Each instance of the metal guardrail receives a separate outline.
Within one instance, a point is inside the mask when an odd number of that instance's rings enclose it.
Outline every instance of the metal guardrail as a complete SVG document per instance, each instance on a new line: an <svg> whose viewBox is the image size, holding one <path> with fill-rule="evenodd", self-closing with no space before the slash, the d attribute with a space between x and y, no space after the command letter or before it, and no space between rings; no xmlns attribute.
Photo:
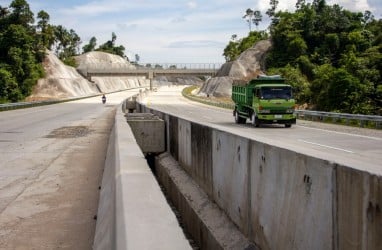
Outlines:
<svg viewBox="0 0 382 250"><path fill-rule="evenodd" d="M351 121L355 121L358 122L360 127L364 127L367 122L371 122L375 123L375 127L378 129L381 128L382 122L382 116L367 115L355 114L342 113L326 112L317 111L305 110L295 110L295 112L297 116L297 118L304 119L309 118L312 120L322 120L325 118L329 118L334 122L336 122L340 120L345 120L346 125L349 125Z"/></svg>
<svg viewBox="0 0 382 250"><path fill-rule="evenodd" d="M0 111L12 110L17 109L27 108L31 107L40 106L58 103L60 102L64 102L64 100L51 100L53 101L41 101L27 102L9 103L4 104L0 104ZM65 100L66 101L71 101L69 100Z"/></svg>

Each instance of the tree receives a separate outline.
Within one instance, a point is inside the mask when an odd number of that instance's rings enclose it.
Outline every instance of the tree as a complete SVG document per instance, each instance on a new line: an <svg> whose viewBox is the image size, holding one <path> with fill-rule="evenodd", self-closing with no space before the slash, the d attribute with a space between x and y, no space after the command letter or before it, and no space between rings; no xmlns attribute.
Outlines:
<svg viewBox="0 0 382 250"><path fill-rule="evenodd" d="M252 30L251 25L252 23L256 25L256 27L257 29L259 24L262 20L262 17L261 12L257 10L255 11L249 8L246 11L245 15L242 17L247 21L249 28L250 33Z"/></svg>
<svg viewBox="0 0 382 250"><path fill-rule="evenodd" d="M249 27L249 31L251 31L251 26L253 19L254 15L254 11L252 9L248 8L246 11L245 15L242 18L246 19L247 22Z"/></svg>
<svg viewBox="0 0 382 250"><path fill-rule="evenodd" d="M293 96L297 103L310 103L311 94L310 89L310 84L308 80L304 74L300 71L298 67L296 68L289 64L282 68L272 68L268 70L268 74L273 75L281 75L286 79L286 83L290 84L292 86L293 90Z"/></svg>
<svg viewBox="0 0 382 250"><path fill-rule="evenodd" d="M270 0L270 7L266 12L267 15L273 20L275 16L276 11L279 1L277 0Z"/></svg>
<svg viewBox="0 0 382 250"><path fill-rule="evenodd" d="M63 62L69 64L67 65L75 66L75 62L73 58L77 53L78 55L79 46L81 42L80 38L73 29L69 30L69 31L64 27L61 25L55 27L56 47L56 53L58 56Z"/></svg>
<svg viewBox="0 0 382 250"><path fill-rule="evenodd" d="M89 52L94 51L97 43L97 40L94 36L90 39L89 44L84 45L83 48L83 53L85 53Z"/></svg>
<svg viewBox="0 0 382 250"><path fill-rule="evenodd" d="M242 52L251 47L258 41L263 40L268 38L268 34L264 31L251 31L247 37L237 40L236 41L237 36L235 35L231 36L231 42L230 40L229 43L225 48L223 54L224 57L227 62L235 60ZM235 40L232 39L233 38L235 38Z"/></svg>
<svg viewBox="0 0 382 250"><path fill-rule="evenodd" d="M38 20L37 24L37 28L40 30L40 34L37 34L39 42L40 48L38 48L44 52L45 49L51 49L51 48L54 43L55 38L54 35L54 28L53 26L49 24L50 17L48 13L44 11L40 11L37 16Z"/></svg>
<svg viewBox="0 0 382 250"><path fill-rule="evenodd" d="M97 48L96 50L118 55L122 57L126 58L125 53L124 55L125 47L121 45L119 46L115 46L115 42L117 38L116 34L113 31L112 33L112 39L107 41L107 42L99 46L98 50Z"/></svg>
<svg viewBox="0 0 382 250"><path fill-rule="evenodd" d="M324 0L313 0L313 1L312 5L315 10L317 13L321 13L325 8L327 5L326 6L326 1Z"/></svg>
<svg viewBox="0 0 382 250"><path fill-rule="evenodd" d="M22 98L22 96L20 92L19 91L18 85L16 80L9 71L8 71L0 65L0 103L6 102L7 101L16 102Z"/></svg>
<svg viewBox="0 0 382 250"><path fill-rule="evenodd" d="M295 5L297 10L301 10L305 5L305 3L306 5L305 0L297 0L296 5Z"/></svg>
<svg viewBox="0 0 382 250"><path fill-rule="evenodd" d="M223 56L225 57L226 62L229 62L235 60L239 55L238 42L230 41L226 47L225 48L223 52Z"/></svg>
<svg viewBox="0 0 382 250"><path fill-rule="evenodd" d="M363 29L365 29L366 25L372 21L374 20L374 16L372 14L369 10L366 10L363 15L362 21L363 25Z"/></svg>
<svg viewBox="0 0 382 250"><path fill-rule="evenodd" d="M254 11L253 18L253 22L256 26L256 30L258 30L258 26L259 24L262 20L262 15L260 11L259 10L255 10L257 11Z"/></svg>
<svg viewBox="0 0 382 250"><path fill-rule="evenodd" d="M34 22L34 15L32 11L31 11L28 3L24 0L14 0L10 5L11 10L11 14L9 15L10 23L15 24L19 24L25 27L25 28L32 29L32 26L31 26Z"/></svg>

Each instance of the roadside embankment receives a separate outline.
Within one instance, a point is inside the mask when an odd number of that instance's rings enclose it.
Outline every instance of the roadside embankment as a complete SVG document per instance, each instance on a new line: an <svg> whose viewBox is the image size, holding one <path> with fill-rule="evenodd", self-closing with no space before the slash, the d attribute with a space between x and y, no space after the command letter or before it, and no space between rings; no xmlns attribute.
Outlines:
<svg viewBox="0 0 382 250"><path fill-rule="evenodd" d="M172 249L176 250L181 249L192 249L184 235L173 212L167 202L137 143L120 107L119 107L116 114L114 127L110 136L109 144L102 182L94 243L93 249Z"/></svg>

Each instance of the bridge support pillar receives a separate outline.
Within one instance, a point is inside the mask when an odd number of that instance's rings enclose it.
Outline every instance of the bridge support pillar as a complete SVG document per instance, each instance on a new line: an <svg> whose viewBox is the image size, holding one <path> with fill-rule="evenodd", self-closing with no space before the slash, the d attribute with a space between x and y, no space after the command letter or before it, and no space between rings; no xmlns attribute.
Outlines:
<svg viewBox="0 0 382 250"><path fill-rule="evenodd" d="M152 87L153 83L154 73L151 69L148 73L148 77L150 82L150 91L154 90L153 89L153 85Z"/></svg>

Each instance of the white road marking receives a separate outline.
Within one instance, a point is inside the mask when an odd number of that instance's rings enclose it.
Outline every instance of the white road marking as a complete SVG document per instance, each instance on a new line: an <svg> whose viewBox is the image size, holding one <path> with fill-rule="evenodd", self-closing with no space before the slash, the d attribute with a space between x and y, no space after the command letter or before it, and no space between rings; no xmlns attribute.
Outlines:
<svg viewBox="0 0 382 250"><path fill-rule="evenodd" d="M380 141L382 141L382 138L376 137L366 136L357 134L353 134L342 132L335 131L323 129L317 128L313 128L300 125L294 125L296 126L314 130L322 131L330 133L340 134L350 136L359 137L369 139Z"/></svg>
<svg viewBox="0 0 382 250"><path fill-rule="evenodd" d="M340 148L335 147L322 144L312 142L303 140L302 139L298 139L298 141L305 143L319 146L323 147L337 150L349 153L355 153L352 151Z"/></svg>

